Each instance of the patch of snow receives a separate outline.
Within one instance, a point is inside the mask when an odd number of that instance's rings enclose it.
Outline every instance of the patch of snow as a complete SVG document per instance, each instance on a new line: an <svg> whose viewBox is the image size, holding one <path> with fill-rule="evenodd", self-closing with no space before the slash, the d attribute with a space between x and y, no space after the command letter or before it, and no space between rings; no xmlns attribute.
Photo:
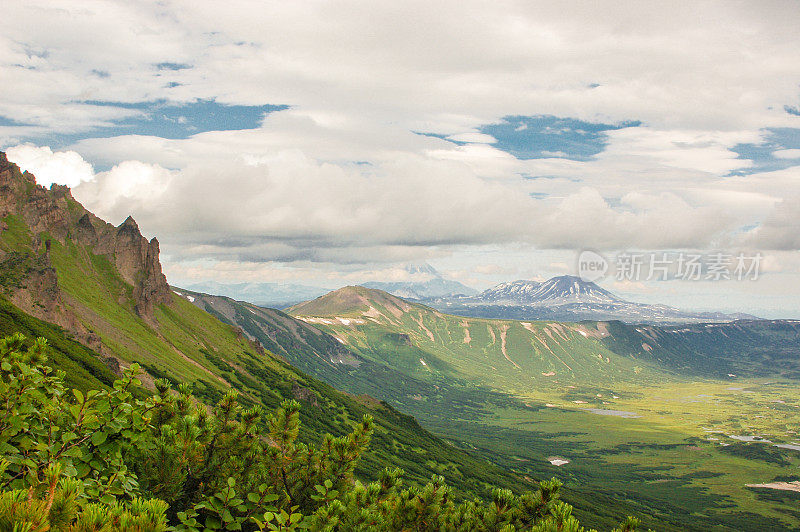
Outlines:
<svg viewBox="0 0 800 532"><path fill-rule="evenodd" d="M424 366L426 367L428 366L426 362L422 359L420 359L420 363Z"/></svg>
<svg viewBox="0 0 800 532"><path fill-rule="evenodd" d="M746 484L746 487L759 488L765 488L779 490L789 491L800 492L800 482L795 481L793 482L776 482L761 484Z"/></svg>
<svg viewBox="0 0 800 532"><path fill-rule="evenodd" d="M570 461L566 459L559 457L548 457L547 459L551 464L559 467L566 464L570 463Z"/></svg>
<svg viewBox="0 0 800 532"><path fill-rule="evenodd" d="M745 442L771 443L771 441L763 438L759 436L753 436L731 435L725 435L732 439Z"/></svg>
<svg viewBox="0 0 800 532"><path fill-rule="evenodd" d="M171 290L174 291L172 292L179 296L183 297L183 294L175 290Z"/></svg>
<svg viewBox="0 0 800 532"><path fill-rule="evenodd" d="M191 302L194 302L195 300L196 299L192 296L188 296L187 294L186 298Z"/></svg>

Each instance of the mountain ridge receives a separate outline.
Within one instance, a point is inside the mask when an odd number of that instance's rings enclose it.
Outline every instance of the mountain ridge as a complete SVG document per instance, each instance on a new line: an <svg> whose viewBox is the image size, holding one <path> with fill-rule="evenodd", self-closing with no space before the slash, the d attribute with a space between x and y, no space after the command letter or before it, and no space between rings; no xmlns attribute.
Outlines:
<svg viewBox="0 0 800 532"><path fill-rule="evenodd" d="M133 287L132 296L137 314L143 319L154 320L154 307L159 304L171 304L171 294L159 260L160 250L158 240L154 237L148 241L141 233L137 224L130 216L117 227L98 218L74 199L69 188L55 184L48 189L37 184L33 175L22 171L0 151L0 218L5 219L0 233L19 232L15 237L24 240L26 232L31 238L30 251L10 249L0 250L1 267L16 274L16 284L5 284L6 295L16 304L36 316L69 328L81 329L80 320L68 309L59 286L57 270L53 266L51 250L55 242L65 246L71 239L79 245L90 247L96 255L104 256L112 262L122 278ZM89 336L90 330L79 331Z"/></svg>
<svg viewBox="0 0 800 532"><path fill-rule="evenodd" d="M528 304L556 304L564 302L592 302L615 303L623 300L592 282L587 282L576 276L565 275L551 278L542 282L527 280L519 280L500 284L477 295L476 299L497 304L507 303Z"/></svg>
<svg viewBox="0 0 800 532"><path fill-rule="evenodd" d="M186 284L183 288L200 293L222 296L241 301L247 301L256 305L274 308L285 308L321 296L331 290L309 285L289 283L261 282L225 283L214 281L204 281Z"/></svg>
<svg viewBox="0 0 800 532"><path fill-rule="evenodd" d="M445 312L468 317L478 317L498 319L577 321L588 320L592 321L619 320L631 323L652 323L659 324L713 322L725 322L740 319L759 319L755 316L743 313L701 312L684 311L668 305L640 303L626 300L592 282L585 281L576 276L562 275L543 281L520 280L499 284L472 297L446 297L425 299L424 303Z"/></svg>

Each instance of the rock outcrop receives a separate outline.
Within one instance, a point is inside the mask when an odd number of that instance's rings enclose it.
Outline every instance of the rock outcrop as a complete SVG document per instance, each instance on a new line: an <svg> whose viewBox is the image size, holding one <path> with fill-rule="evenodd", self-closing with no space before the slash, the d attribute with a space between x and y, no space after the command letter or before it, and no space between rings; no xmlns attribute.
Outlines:
<svg viewBox="0 0 800 532"><path fill-rule="evenodd" d="M160 248L157 239L148 240L142 235L136 222L129 216L118 228L103 221L87 210L74 198L68 186L53 185L48 189L37 184L34 175L22 171L14 164L9 162L5 154L0 151L0 220L12 215L18 217L27 227L31 236L30 250L37 255L44 244L44 256L36 258L36 267L26 267L16 273L28 279L6 287L7 295L25 310L69 328L78 335L91 334L77 326L66 316L58 287L58 272L50 263L48 238L53 238L63 244L70 242L85 247L88 253L106 256L116 268L123 280L132 286L133 305L138 315L146 320L155 321L154 312L158 304L171 304L171 293L159 261ZM8 253L0 250L0 260L9 260ZM8 224L2 220L2 229L7 230ZM19 256L13 258L19 262Z"/></svg>

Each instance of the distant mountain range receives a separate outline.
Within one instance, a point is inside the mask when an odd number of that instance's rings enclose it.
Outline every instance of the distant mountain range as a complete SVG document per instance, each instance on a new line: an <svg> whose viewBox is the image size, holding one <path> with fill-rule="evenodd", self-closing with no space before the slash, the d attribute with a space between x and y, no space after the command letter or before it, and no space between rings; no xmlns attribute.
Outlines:
<svg viewBox="0 0 800 532"><path fill-rule="evenodd" d="M428 264L413 264L405 266L405 271L412 277L420 278L419 280L398 282L371 282L363 283L362 286L369 288L381 290L405 299L423 300L453 296L470 296L478 294L478 291L459 282L443 278L437 270Z"/></svg>
<svg viewBox="0 0 800 532"><path fill-rule="evenodd" d="M638 303L625 300L591 282L587 282L578 277L565 275L552 278L543 282L524 280L503 283L474 296L447 296L422 299L427 305L452 314L474 317L511 319L572 321L593 320L617 320L633 323L679 323L702 322L725 322L741 319L755 319L752 315L742 313L700 312L691 312L664 305Z"/></svg>
<svg viewBox="0 0 800 532"><path fill-rule="evenodd" d="M503 283L481 292L459 282L446 279L433 267L425 263L406 265L405 270L411 280L392 282L368 282L361 285L367 288L376 289L407 300L421 302L434 308L455 315L496 319L549 320L574 322L586 320L618 320L630 323L672 324L706 322L726 322L742 319L758 319L752 315L743 313L693 312L659 304L648 304L628 301L597 285L569 275L554 277L545 281L521 280ZM230 284L209 281L187 285L188 290L228 297L262 306L285 309L302 302L312 300L328 293L328 289L300 284L261 283L242 283Z"/></svg>
<svg viewBox="0 0 800 532"><path fill-rule="evenodd" d="M214 281L205 281L205 282L190 284L185 288L198 292L228 297L242 301L246 301L257 305L276 308L284 308L300 302L315 298L327 293L329 289L299 284L265 283L222 283Z"/></svg>

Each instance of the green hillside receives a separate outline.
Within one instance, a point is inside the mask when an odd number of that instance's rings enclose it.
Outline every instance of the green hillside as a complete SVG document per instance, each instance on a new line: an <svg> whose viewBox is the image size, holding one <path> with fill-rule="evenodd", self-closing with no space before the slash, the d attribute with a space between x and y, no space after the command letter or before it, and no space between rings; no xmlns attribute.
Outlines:
<svg viewBox="0 0 800 532"><path fill-rule="evenodd" d="M422 380L432 381L441 378L463 379L522 397L574 385L612 388L630 383L642 384L674 380L678 377L645 356L637 358L611 350L604 340L610 335L605 323L522 322L509 320L494 320L447 315L426 306L407 302L380 291L361 287L346 287L316 300L291 307L288 311L302 321L323 328L366 359L382 363Z"/></svg>

